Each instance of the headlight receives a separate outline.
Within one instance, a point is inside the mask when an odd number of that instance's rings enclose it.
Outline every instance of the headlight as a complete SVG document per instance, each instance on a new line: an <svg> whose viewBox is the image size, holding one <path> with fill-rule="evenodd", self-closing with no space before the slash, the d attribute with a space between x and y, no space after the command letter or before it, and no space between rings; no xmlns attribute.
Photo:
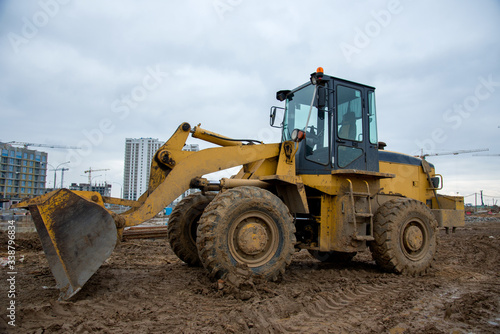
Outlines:
<svg viewBox="0 0 500 334"><path fill-rule="evenodd" d="M291 137L292 141L298 142L302 141L305 137L305 132L299 129L294 129L291 134Z"/></svg>

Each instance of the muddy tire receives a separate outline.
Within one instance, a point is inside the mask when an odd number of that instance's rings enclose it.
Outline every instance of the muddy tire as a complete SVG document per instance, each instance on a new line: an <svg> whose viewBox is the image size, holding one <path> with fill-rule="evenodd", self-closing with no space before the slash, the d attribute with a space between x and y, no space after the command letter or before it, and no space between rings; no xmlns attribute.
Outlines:
<svg viewBox="0 0 500 334"><path fill-rule="evenodd" d="M208 204L212 201L216 194L214 193L196 193L186 197L179 202L171 213L168 225L168 238L172 249L177 256L183 261L192 266L201 266L196 245L196 241L198 222Z"/></svg>
<svg viewBox="0 0 500 334"><path fill-rule="evenodd" d="M425 274L430 267L436 251L437 245L437 222L432 213L424 203L416 200L404 198L399 198L388 202L381 206L376 214L374 224L374 235L375 241L370 242L370 248L374 259L379 266L387 271L416 276Z"/></svg>
<svg viewBox="0 0 500 334"><path fill-rule="evenodd" d="M207 207L199 222L197 245L201 261L212 279L218 279L229 273L235 272L237 263L245 265L256 275L260 275L269 280L276 280L284 273L286 266L290 264L296 240L293 219L287 207L278 197L266 190L254 187L245 187L231 189L219 194Z"/></svg>
<svg viewBox="0 0 500 334"><path fill-rule="evenodd" d="M309 253L316 259L322 262L329 263L348 264L346 263L352 262L351 261L357 253L355 252L339 252L335 251L325 252L314 250L308 250Z"/></svg>

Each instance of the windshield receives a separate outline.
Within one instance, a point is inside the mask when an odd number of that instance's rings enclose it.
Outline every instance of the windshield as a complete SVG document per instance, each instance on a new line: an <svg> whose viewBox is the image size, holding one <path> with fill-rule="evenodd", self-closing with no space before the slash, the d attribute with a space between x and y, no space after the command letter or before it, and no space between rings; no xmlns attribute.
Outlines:
<svg viewBox="0 0 500 334"><path fill-rule="evenodd" d="M311 103L314 94L315 86L310 84L292 93L288 94L286 102L285 118L283 124L283 141L292 140L291 134L294 129L299 129L305 132L305 158L316 163L327 164L329 161L329 145L328 106L320 111L314 104L311 110Z"/></svg>
<svg viewBox="0 0 500 334"><path fill-rule="evenodd" d="M286 109L283 127L283 141L291 140L291 134L294 129L299 129L305 131L305 127L307 122L312 98L314 91L314 86L310 84L309 85L295 92L288 94L286 102ZM317 113L317 109L313 106L312 114Z"/></svg>

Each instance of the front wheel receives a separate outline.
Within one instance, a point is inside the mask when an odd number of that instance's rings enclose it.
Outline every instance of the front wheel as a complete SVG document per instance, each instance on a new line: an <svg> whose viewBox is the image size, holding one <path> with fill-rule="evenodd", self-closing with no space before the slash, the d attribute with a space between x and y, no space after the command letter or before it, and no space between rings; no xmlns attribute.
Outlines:
<svg viewBox="0 0 500 334"><path fill-rule="evenodd" d="M207 205L214 199L216 193L203 193L199 192L188 196L183 199L177 204L169 218L168 227L168 238L172 249L177 256L183 261L192 266L201 266L196 245L196 239L198 222Z"/></svg>
<svg viewBox="0 0 500 334"><path fill-rule="evenodd" d="M266 190L254 187L245 186L231 189L219 194L207 207L199 222L197 245L201 262L208 271L211 278L216 279L220 278L225 274L236 271L236 264L245 264L255 275L260 275L270 280L274 280L284 273L286 266L291 263L291 258L294 252L295 236L295 227L293 223L293 219L284 203L278 197Z"/></svg>
<svg viewBox="0 0 500 334"><path fill-rule="evenodd" d="M437 246L437 222L432 213L424 203L416 200L404 198L400 198L386 202L380 207L375 217L374 228L374 236L375 240L370 243L370 248L374 259L379 266L388 271L404 274L413 275L421 275L427 272L435 255Z"/></svg>

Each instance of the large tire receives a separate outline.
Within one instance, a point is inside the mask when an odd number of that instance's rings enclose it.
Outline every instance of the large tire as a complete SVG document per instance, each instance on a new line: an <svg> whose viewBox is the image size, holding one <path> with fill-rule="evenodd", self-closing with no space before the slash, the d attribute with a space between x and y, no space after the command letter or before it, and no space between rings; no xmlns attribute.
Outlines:
<svg viewBox="0 0 500 334"><path fill-rule="evenodd" d="M231 189L219 194L207 207L199 222L197 243L200 259L212 279L218 279L231 272L236 273L236 265L240 263L245 265L256 275L260 275L269 280L276 280L284 273L286 266L290 264L296 240L293 219L284 203L276 196L266 190L254 187L245 186Z"/></svg>
<svg viewBox="0 0 500 334"><path fill-rule="evenodd" d="M355 252L341 252L335 251L325 252L314 250L308 250L309 253L316 259L322 262L329 263L347 264L348 263L352 260L357 253Z"/></svg>
<svg viewBox="0 0 500 334"><path fill-rule="evenodd" d="M416 276L424 274L428 271L434 258L437 246L437 222L429 208L423 203L416 200L404 198L399 198L387 202L382 205L377 212L374 223L374 236L375 240L370 243L370 248L374 259L379 266L387 271L403 274Z"/></svg>
<svg viewBox="0 0 500 334"><path fill-rule="evenodd" d="M200 192L187 196L178 203L172 212L168 224L168 238L172 249L177 256L183 261L192 266L201 266L196 245L196 241L198 222L206 207L215 197L215 193L206 193L204 194Z"/></svg>

